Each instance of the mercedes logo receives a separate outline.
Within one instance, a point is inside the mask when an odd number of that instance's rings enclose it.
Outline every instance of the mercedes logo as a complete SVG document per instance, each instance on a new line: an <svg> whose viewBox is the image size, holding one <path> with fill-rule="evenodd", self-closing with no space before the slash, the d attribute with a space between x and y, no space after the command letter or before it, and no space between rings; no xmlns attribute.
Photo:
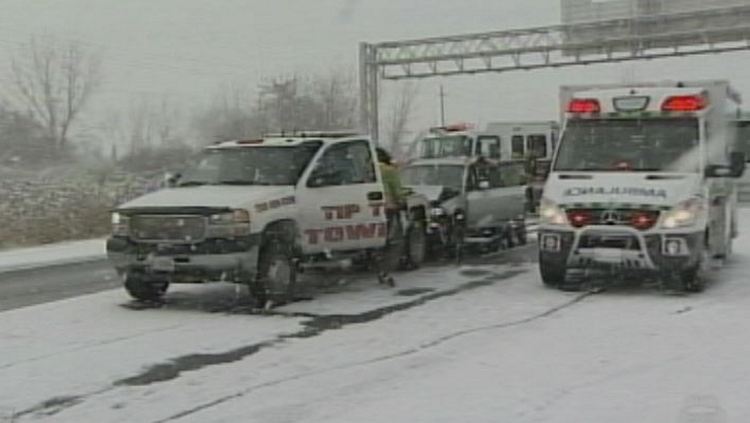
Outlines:
<svg viewBox="0 0 750 423"><path fill-rule="evenodd" d="M613 225L618 224L622 220L620 215L617 211L613 210L608 210L604 212L603 212L601 216L601 219L603 223L609 225Z"/></svg>

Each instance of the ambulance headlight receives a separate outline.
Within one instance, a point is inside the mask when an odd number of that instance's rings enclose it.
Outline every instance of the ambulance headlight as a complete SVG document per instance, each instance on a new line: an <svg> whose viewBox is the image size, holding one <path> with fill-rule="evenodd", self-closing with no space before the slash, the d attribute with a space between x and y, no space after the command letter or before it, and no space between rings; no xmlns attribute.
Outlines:
<svg viewBox="0 0 750 423"><path fill-rule="evenodd" d="M702 198L694 197L679 204L664 214L662 222L662 227L668 229L673 229L693 226L704 216L704 208Z"/></svg>
<svg viewBox="0 0 750 423"><path fill-rule="evenodd" d="M554 202L546 198L541 199L539 211L541 224L562 226L567 224L567 218L565 212Z"/></svg>

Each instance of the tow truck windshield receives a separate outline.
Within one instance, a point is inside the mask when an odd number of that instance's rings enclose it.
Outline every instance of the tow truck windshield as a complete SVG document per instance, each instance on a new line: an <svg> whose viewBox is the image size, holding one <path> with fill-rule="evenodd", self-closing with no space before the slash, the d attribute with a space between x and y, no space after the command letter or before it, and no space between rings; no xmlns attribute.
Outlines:
<svg viewBox="0 0 750 423"><path fill-rule="evenodd" d="M554 168L555 171L588 171L677 172L699 172L699 125L697 119L689 118L671 119L645 119L611 120L605 119L569 121L562 140Z"/></svg>
<svg viewBox="0 0 750 423"><path fill-rule="evenodd" d="M416 186L430 185L441 186L460 191L463 185L464 167L459 165L418 165L414 166L410 166L402 170L401 175L404 184Z"/></svg>
<svg viewBox="0 0 750 423"><path fill-rule="evenodd" d="M472 156L472 138L462 135L456 135L450 136L432 137L422 140L420 147L420 158L440 158L451 157Z"/></svg>
<svg viewBox="0 0 750 423"><path fill-rule="evenodd" d="M178 185L182 187L187 186L210 185L267 185L278 186L295 185L320 146L320 143L310 143L292 147L265 147L235 148L208 150L194 167L185 172Z"/></svg>

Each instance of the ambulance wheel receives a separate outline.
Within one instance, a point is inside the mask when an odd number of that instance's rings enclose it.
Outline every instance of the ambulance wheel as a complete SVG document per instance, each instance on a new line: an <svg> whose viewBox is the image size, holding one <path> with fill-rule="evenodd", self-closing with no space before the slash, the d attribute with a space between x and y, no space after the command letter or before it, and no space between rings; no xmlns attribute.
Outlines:
<svg viewBox="0 0 750 423"><path fill-rule="evenodd" d="M252 295L255 299L257 306L263 308L285 304L293 300L296 288L297 274L292 245L284 240L276 237L271 237L265 241L261 247L259 256L258 271L255 281L251 284L250 289Z"/></svg>
<svg viewBox="0 0 750 423"><path fill-rule="evenodd" d="M146 302L158 301L164 296L170 284L166 281L148 278L147 275L140 273L128 273L125 278L124 286L129 295L136 300Z"/></svg>
<svg viewBox="0 0 750 423"><path fill-rule="evenodd" d="M565 280L566 270L564 267L551 263L540 256L539 261L539 267L542 281L545 286L552 288L562 288L566 287Z"/></svg>
<svg viewBox="0 0 750 423"><path fill-rule="evenodd" d="M701 276L700 265L696 265L689 268L677 270L666 276L665 286L668 290L681 292L694 293L699 293L705 290L705 282Z"/></svg>
<svg viewBox="0 0 750 423"><path fill-rule="evenodd" d="M700 273L700 266L696 266L692 268L685 270L681 272L681 276L683 288L686 292L695 293L699 293L705 291L705 282Z"/></svg>

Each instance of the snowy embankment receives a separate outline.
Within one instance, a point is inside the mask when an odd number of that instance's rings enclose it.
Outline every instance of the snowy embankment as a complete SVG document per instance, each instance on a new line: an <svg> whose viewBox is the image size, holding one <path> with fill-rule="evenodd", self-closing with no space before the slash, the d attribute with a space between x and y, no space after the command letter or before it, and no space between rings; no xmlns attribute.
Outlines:
<svg viewBox="0 0 750 423"><path fill-rule="evenodd" d="M81 263L105 258L105 241L101 239L92 239L94 240L74 241L42 246L0 251L0 273L60 265Z"/></svg>

